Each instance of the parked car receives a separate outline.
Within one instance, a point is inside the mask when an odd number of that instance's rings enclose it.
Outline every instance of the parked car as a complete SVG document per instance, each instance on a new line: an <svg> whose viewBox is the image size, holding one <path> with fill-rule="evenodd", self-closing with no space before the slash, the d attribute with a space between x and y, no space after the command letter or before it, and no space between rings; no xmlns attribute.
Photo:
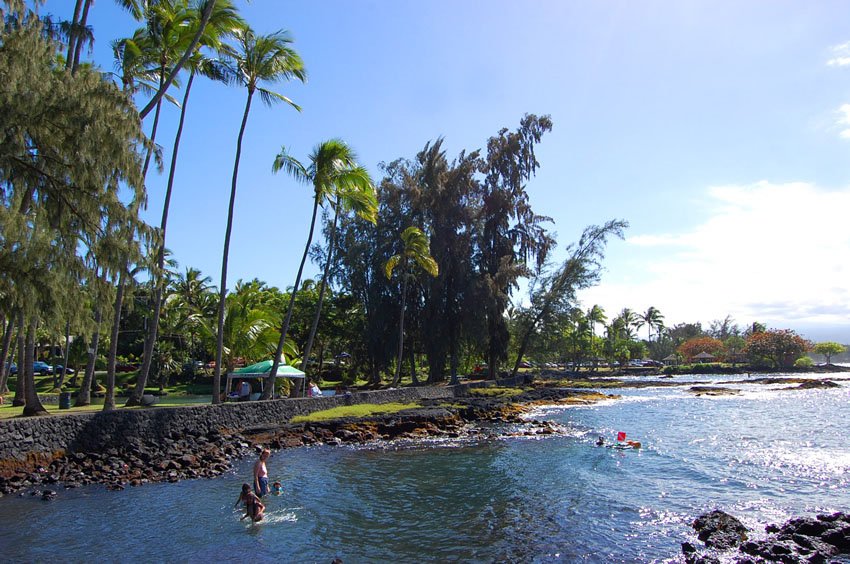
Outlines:
<svg viewBox="0 0 850 564"><path fill-rule="evenodd" d="M69 367L70 368L65 369L63 365L54 365L53 369L56 374L61 374L64 368L64 370L66 375L74 374L75 370L74 369Z"/></svg>
<svg viewBox="0 0 850 564"><path fill-rule="evenodd" d="M54 373L53 367L45 362L41 361L33 361L33 373L35 374L46 375L44 374L50 375Z"/></svg>
<svg viewBox="0 0 850 564"><path fill-rule="evenodd" d="M644 359L642 362L643 366L648 367L662 367L664 366L662 362L656 360L650 359Z"/></svg>
<svg viewBox="0 0 850 564"><path fill-rule="evenodd" d="M518 367L521 368L532 368L533 364L527 361L521 361Z"/></svg>

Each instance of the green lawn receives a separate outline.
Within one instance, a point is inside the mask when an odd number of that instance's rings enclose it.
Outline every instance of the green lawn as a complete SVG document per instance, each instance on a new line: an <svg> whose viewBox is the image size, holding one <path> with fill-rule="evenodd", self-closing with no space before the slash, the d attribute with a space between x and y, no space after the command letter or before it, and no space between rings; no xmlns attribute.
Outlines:
<svg viewBox="0 0 850 564"><path fill-rule="evenodd" d="M325 410L315 412L308 415L292 417L292 423L322 421L347 417L367 417L371 415L393 413L407 409L411 409L419 407L418 403L388 403L384 404L359 404L348 406L341 406Z"/></svg>
<svg viewBox="0 0 850 564"><path fill-rule="evenodd" d="M511 397L519 395L523 393L523 390L519 388L495 387L487 387L483 388L473 388L469 389L469 394L477 396L498 397Z"/></svg>
<svg viewBox="0 0 850 564"><path fill-rule="evenodd" d="M207 395L170 395L159 397L155 405L148 407L137 407L127 408L123 407L126 397L116 397L116 406L117 410L138 409L154 409L164 407L174 407L194 405L206 405L211 403L211 397ZM103 398L95 398L92 404L84 407L73 407L74 400L72 400L70 409L59 409L58 403L42 403L46 410L52 414L81 413L102 411L103 405ZM0 419L6 419L21 416L24 406L12 406L13 393L5 396L4 404L0 406Z"/></svg>

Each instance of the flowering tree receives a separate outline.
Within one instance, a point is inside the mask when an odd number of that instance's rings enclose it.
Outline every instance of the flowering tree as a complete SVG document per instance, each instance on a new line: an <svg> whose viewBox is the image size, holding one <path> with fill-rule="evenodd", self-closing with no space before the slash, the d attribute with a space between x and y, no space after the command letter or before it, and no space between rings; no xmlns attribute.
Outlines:
<svg viewBox="0 0 850 564"><path fill-rule="evenodd" d="M744 351L752 363L765 364L770 364L779 369L792 366L795 360L811 349L811 343L789 329L778 330L773 329L765 331L752 333L748 338Z"/></svg>
<svg viewBox="0 0 850 564"><path fill-rule="evenodd" d="M722 355L725 348L723 342L716 338L705 336L691 338L678 347L677 352L690 361L697 355L704 352L717 356Z"/></svg>

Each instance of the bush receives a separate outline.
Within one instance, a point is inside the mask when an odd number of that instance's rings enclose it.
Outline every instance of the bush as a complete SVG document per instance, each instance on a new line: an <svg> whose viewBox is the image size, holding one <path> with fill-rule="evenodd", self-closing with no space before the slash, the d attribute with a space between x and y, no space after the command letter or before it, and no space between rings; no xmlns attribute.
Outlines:
<svg viewBox="0 0 850 564"><path fill-rule="evenodd" d="M804 356L797 359L794 363L794 367L799 368L810 368L814 366L814 362L809 356Z"/></svg>

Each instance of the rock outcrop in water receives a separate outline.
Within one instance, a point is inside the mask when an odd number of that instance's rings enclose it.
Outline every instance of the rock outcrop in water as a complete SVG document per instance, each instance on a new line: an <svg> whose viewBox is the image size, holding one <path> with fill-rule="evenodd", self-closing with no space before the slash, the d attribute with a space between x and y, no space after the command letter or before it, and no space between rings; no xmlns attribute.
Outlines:
<svg viewBox="0 0 850 564"><path fill-rule="evenodd" d="M692 525L698 534L698 538L708 547L724 550L736 547L747 538L748 529L736 518L720 510L715 510L697 518Z"/></svg>
<svg viewBox="0 0 850 564"><path fill-rule="evenodd" d="M721 554L725 560L743 564L766 562L796 563L801 562L828 562L833 557L850 554L850 514L838 513L791 519L781 526L771 525L766 527L767 538L759 540L746 540L747 529L735 518L719 510L715 510L696 519L693 525L699 537L711 551L700 551L688 542L683 544L684 559L690 564L705 564L718 561Z"/></svg>
<svg viewBox="0 0 850 564"><path fill-rule="evenodd" d="M689 392L694 394L697 396L705 395L710 396L717 396L740 395L740 389L711 386L693 386L688 389Z"/></svg>

